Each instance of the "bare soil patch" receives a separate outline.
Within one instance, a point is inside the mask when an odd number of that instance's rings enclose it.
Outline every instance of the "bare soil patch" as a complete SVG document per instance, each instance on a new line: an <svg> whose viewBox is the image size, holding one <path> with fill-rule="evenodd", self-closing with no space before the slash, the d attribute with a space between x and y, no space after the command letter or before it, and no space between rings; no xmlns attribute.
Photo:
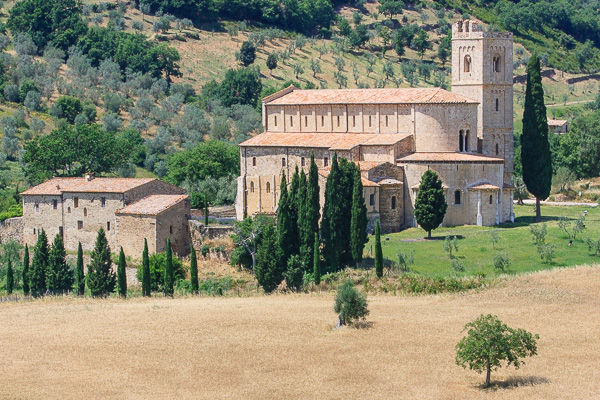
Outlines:
<svg viewBox="0 0 600 400"><path fill-rule="evenodd" d="M333 295L329 293L217 298L213 297L91 300L63 298L0 304L0 399L79 399L83 398L124 399L164 399L233 398L237 399L296 398L335 399L339 398L538 399L597 398L600 388L600 378L597 367L600 363L600 267L580 267L518 276L485 291L456 295L418 296L369 296L371 315L364 329L346 328L334 330ZM521 327L540 335L539 355L530 359L520 370L504 369L492 374L493 388L482 390L483 377L454 365L454 346L462 336L462 327L482 313L494 313L511 327Z"/></svg>

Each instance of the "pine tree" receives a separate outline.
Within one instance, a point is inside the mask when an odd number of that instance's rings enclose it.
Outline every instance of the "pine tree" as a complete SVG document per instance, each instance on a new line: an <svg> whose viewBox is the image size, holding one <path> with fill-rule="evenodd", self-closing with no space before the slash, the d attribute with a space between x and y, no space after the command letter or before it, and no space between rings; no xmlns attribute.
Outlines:
<svg viewBox="0 0 600 400"><path fill-rule="evenodd" d="M6 286L7 294L12 294L14 287L14 272L12 266L12 262L10 258L8 258L6 276Z"/></svg>
<svg viewBox="0 0 600 400"><path fill-rule="evenodd" d="M124 252L121 246L120 250L117 269L117 273L118 291L120 296L124 298L127 296L127 288L126 265L126 261Z"/></svg>
<svg viewBox="0 0 600 400"><path fill-rule="evenodd" d="M523 179L528 191L536 197L536 222L541 222L540 200L546 199L550 193L552 177L552 161L548 137L548 128L546 110L544 102L544 93L541 78L539 57L535 54L530 58L527 68L527 82L523 118L523 132L521 136L521 156Z"/></svg>
<svg viewBox="0 0 600 400"><path fill-rule="evenodd" d="M88 268L88 273L86 278L88 287L93 297L105 297L114 291L116 284L116 277L112 268L112 263L110 250L104 230L101 227L98 233L94 248Z"/></svg>
<svg viewBox="0 0 600 400"><path fill-rule="evenodd" d="M172 254L171 243L170 238L167 238L166 249L166 260L164 282L164 292L165 296L173 296L174 292L174 275Z"/></svg>
<svg viewBox="0 0 600 400"><path fill-rule="evenodd" d="M287 266L281 266L281 260L280 249L278 243L278 237L276 229L272 224L268 224L264 229L261 241L258 247L256 260L255 275L259 285L263 288L265 292L269 293L276 289L283 279L283 272Z"/></svg>
<svg viewBox="0 0 600 400"><path fill-rule="evenodd" d="M351 238L351 244L352 256L357 266L362 260L363 252L365 244L368 242L367 229L368 220L367 217L367 211L364 199L363 190L362 179L359 167L356 167L354 175L354 181L352 197L351 226L350 232Z"/></svg>
<svg viewBox="0 0 600 400"><path fill-rule="evenodd" d="M299 214L300 253L302 260L306 266L311 264L314 245L313 240L314 234L319 232L320 206L318 176L318 169L314 159L314 153L311 153L311 159L306 188L306 194L302 210Z"/></svg>
<svg viewBox="0 0 600 400"><path fill-rule="evenodd" d="M321 280L320 261L319 245L320 245L318 237L318 235L315 231L314 235L313 254L313 269L314 281L316 285L319 285Z"/></svg>
<svg viewBox="0 0 600 400"><path fill-rule="evenodd" d="M26 244L24 252L23 265L22 277L23 283L23 292L25 296L29 295L30 291L29 278L29 252L28 245Z"/></svg>
<svg viewBox="0 0 600 400"><path fill-rule="evenodd" d="M66 261L66 253L61 235L57 234L54 239L53 245L49 253L49 267L46 272L47 283L47 289L56 294L61 293L70 292L72 289L74 281L73 271L69 267Z"/></svg>
<svg viewBox="0 0 600 400"><path fill-rule="evenodd" d="M190 260L190 272L192 293L194 294L198 294L199 289L198 274L198 268L197 264L196 253L194 248L192 245L191 249Z"/></svg>
<svg viewBox="0 0 600 400"><path fill-rule="evenodd" d="M383 275L383 257L381 241L380 232L380 223L377 219L375 229L375 268L377 277L381 278Z"/></svg>
<svg viewBox="0 0 600 400"><path fill-rule="evenodd" d="M324 245L323 254L327 268L337 270L339 266L339 258L340 236L345 233L338 231L337 218L341 213L338 195L340 177L339 166L336 153L334 153L331 169L327 178L325 192L325 202L323 212L323 219L321 225L321 235Z"/></svg>
<svg viewBox="0 0 600 400"><path fill-rule="evenodd" d="M83 296L85 292L85 278L84 271L83 252L81 243L79 241L78 247L76 267L75 274L75 284L78 296Z"/></svg>
<svg viewBox="0 0 600 400"><path fill-rule="evenodd" d="M147 297L151 297L151 280L149 262L148 247L147 240L145 237L144 242L144 248L142 258L142 295Z"/></svg>
<svg viewBox="0 0 600 400"><path fill-rule="evenodd" d="M444 192L441 181L436 173L431 170L427 170L423 175L418 191L415 202L414 210L414 214L417 222L424 230L428 232L428 238L431 238L431 231L437 228L443 221L447 209L447 205Z"/></svg>
<svg viewBox="0 0 600 400"><path fill-rule="evenodd" d="M43 229L38 235L38 239L34 248L34 253L32 263L29 272L29 280L30 290L33 296L37 297L44 294L46 290L46 271L48 268L48 253L49 253L47 236Z"/></svg>

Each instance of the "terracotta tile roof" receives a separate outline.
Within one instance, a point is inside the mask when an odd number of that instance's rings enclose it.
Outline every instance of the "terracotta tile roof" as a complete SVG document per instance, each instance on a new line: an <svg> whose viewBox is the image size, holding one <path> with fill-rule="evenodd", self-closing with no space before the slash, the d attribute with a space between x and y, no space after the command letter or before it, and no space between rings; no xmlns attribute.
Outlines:
<svg viewBox="0 0 600 400"><path fill-rule="evenodd" d="M404 183L396 179L390 178L386 178L379 180L377 183L380 185L400 185Z"/></svg>
<svg viewBox="0 0 600 400"><path fill-rule="evenodd" d="M133 178L96 178L89 181L85 178L53 178L39 185L33 187L20 194L25 195L60 195L65 192L100 193L124 193L132 189L143 185L155 180L154 178L139 179Z"/></svg>
<svg viewBox="0 0 600 400"><path fill-rule="evenodd" d="M356 163L358 163L360 168L360 171L368 171L374 168L383 164L388 163L385 161L360 161Z"/></svg>
<svg viewBox="0 0 600 400"><path fill-rule="evenodd" d="M468 186L467 189L476 190L499 190L499 187L488 182L481 182L483 183L479 183Z"/></svg>
<svg viewBox="0 0 600 400"><path fill-rule="evenodd" d="M398 158L396 162L403 163L422 163L426 162L437 163L465 162L470 163L502 163L505 161L501 158L484 156L475 154L451 152L417 152L404 157Z"/></svg>
<svg viewBox="0 0 600 400"><path fill-rule="evenodd" d="M550 126L559 127L561 127L568 123L568 120L557 120L549 118L547 119L549 127Z"/></svg>
<svg viewBox="0 0 600 400"><path fill-rule="evenodd" d="M373 181L367 179L361 176L361 180L363 187L377 187L380 185L379 184ZM330 167L325 167L327 168L319 168L318 173L322 176L326 178L327 178L329 174L331 169Z"/></svg>
<svg viewBox="0 0 600 400"><path fill-rule="evenodd" d="M171 207L188 198L188 195L150 195L115 212L116 214L139 215L148 215L150 216L157 215Z"/></svg>
<svg viewBox="0 0 600 400"><path fill-rule="evenodd" d="M410 134L375 134L353 133L281 133L265 132L254 137L240 144L243 147L297 147L320 148L327 148L335 150L349 150L359 145L367 146L376 145L393 145L410 136Z"/></svg>
<svg viewBox="0 0 600 400"><path fill-rule="evenodd" d="M287 94L279 95L274 99L270 96L265 99L266 103L270 105L332 104L444 104L449 103L472 104L477 104L478 102L474 100L448 91L440 88L384 88L380 89L326 89L304 90L296 89Z"/></svg>

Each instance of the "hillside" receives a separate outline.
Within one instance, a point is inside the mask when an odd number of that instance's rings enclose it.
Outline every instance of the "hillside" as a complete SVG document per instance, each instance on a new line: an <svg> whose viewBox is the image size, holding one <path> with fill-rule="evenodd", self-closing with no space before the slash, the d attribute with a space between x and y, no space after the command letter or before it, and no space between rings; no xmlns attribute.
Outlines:
<svg viewBox="0 0 600 400"><path fill-rule="evenodd" d="M31 165L26 165L28 143L37 142L54 130L98 122L98 129L124 139L123 148L135 147L120 154L119 162L97 173L124 176L156 176L167 179L174 174L174 155L212 139L230 142L232 146L263 130L257 100L292 82L307 88L406 87L450 86L449 32L451 24L466 17L478 20L483 29L510 29L515 32L515 82L514 110L515 134L520 134L526 64L533 50L539 52L544 63L543 80L549 117L572 119L588 112L588 104L595 99L599 91L598 52L593 38L587 42L572 31L585 18L571 6L565 9L572 24L564 27L551 18L532 25L515 24L505 17L515 10L498 1L407 1L401 8L396 0L343 3L331 0L272 0L225 2L212 0L199 3L144 0L141 4L85 0L80 6L73 0L3 2L1 21L7 25L0 41L3 71L0 93L2 100L2 152L0 156L1 189L9 205L15 191L55 174L70 174L64 169L47 170L57 160L47 160L33 175ZM201 174L192 179L171 181L195 193L210 192L216 204L232 203L235 192L234 175L210 176ZM255 48L255 59L248 60L246 70L238 59L243 44ZM43 9L52 18L40 18L35 8ZM545 0L550 9L561 0ZM267 67L269 56L277 62ZM579 179L590 176L577 172ZM25 175L11 172L24 169ZM318 7L323 13L309 12ZM178 159L190 158L188 152Z"/></svg>

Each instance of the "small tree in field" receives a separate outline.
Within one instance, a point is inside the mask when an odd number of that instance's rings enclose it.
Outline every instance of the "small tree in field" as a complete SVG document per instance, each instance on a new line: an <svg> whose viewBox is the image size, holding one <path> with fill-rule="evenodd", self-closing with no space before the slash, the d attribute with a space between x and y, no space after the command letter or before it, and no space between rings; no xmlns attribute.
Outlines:
<svg viewBox="0 0 600 400"><path fill-rule="evenodd" d="M540 335L534 335L522 329L514 329L501 322L498 317L490 314L486 315L482 314L479 318L465 325L464 330L468 330L467 336L462 338L456 347L457 351L456 360L457 365L474 370L479 373L486 371L486 380L485 385L489 387L491 371L500 368L502 361L506 361L508 366L513 365L518 369L525 362L520 359L537 354L537 345L536 341Z"/></svg>
<svg viewBox="0 0 600 400"><path fill-rule="evenodd" d="M337 292L334 305L334 310L338 315L338 327L343 325L350 324L354 321L360 319L364 319L369 313L367 299L365 294L358 291L354 286L353 282L349 279L341 284Z"/></svg>
<svg viewBox="0 0 600 400"><path fill-rule="evenodd" d="M418 191L415 202L414 213L417 222L424 230L428 232L428 238L431 238L431 231L437 228L443 221L447 208L444 192L441 181L436 173L431 170L427 170L423 175Z"/></svg>

